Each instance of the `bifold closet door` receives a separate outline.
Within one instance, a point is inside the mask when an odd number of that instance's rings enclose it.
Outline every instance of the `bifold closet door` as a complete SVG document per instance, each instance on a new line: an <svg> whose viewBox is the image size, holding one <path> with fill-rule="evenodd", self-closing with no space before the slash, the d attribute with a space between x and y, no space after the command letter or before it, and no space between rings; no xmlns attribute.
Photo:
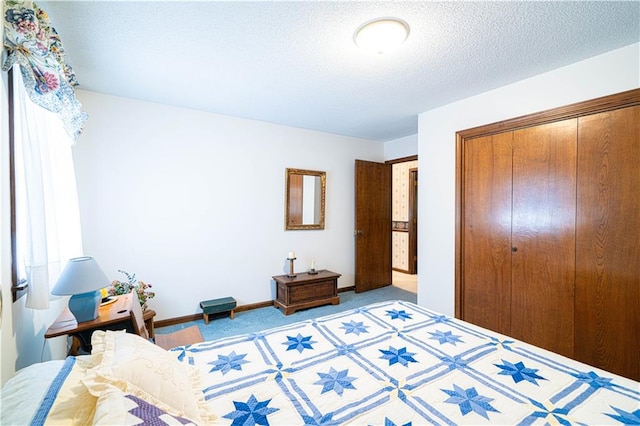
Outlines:
<svg viewBox="0 0 640 426"><path fill-rule="evenodd" d="M513 195L512 240L511 336L569 357L573 356L574 334L575 237L577 120L573 119L513 131Z"/></svg>
<svg viewBox="0 0 640 426"><path fill-rule="evenodd" d="M509 334L511 317L511 216L512 132L467 140L464 146L464 191L463 218L464 222L463 235L463 285L462 318L467 321L504 334Z"/></svg>
<svg viewBox="0 0 640 426"><path fill-rule="evenodd" d="M576 331L576 359L619 374L640 381L640 106L634 106L579 118L577 218Z"/></svg>

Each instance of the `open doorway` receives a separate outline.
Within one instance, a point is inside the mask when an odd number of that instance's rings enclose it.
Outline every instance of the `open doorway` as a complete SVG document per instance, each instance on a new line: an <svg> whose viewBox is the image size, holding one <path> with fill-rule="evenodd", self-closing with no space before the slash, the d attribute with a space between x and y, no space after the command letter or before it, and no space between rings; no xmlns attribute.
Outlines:
<svg viewBox="0 0 640 426"><path fill-rule="evenodd" d="M417 156L412 156L380 163L355 159L355 226L354 230L355 248L355 274L354 281L356 293L362 292L390 285L409 286L410 291L417 293L417 176L418 171ZM396 168L395 179L392 173Z"/></svg>
<svg viewBox="0 0 640 426"><path fill-rule="evenodd" d="M417 293L417 235L418 165L417 156L388 161L392 166L392 271L392 284L405 290Z"/></svg>

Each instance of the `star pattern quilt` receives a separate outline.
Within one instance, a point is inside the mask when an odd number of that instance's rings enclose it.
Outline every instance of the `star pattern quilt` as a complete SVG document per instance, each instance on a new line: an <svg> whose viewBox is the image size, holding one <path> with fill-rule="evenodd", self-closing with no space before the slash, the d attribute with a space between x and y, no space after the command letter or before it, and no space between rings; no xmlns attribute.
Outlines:
<svg viewBox="0 0 640 426"><path fill-rule="evenodd" d="M327 425L350 424L373 425L462 424L542 425L547 424L640 424L640 383L604 371L404 301L389 301L261 332L226 338L173 349L177 358L196 367L201 371L203 392L209 409L215 413L219 424L246 425Z"/></svg>

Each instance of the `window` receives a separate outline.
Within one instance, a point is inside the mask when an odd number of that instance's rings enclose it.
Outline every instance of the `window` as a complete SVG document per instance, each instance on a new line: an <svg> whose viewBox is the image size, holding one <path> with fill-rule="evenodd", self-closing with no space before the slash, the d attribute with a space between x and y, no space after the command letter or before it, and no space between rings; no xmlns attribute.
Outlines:
<svg viewBox="0 0 640 426"><path fill-rule="evenodd" d="M9 82L11 179L12 238L14 301L26 291L27 297L26 306L35 309L47 309L50 290L69 258L82 255L80 220L75 177L71 148L73 142L66 132L59 116L35 104L30 100L17 67L10 72Z"/></svg>
<svg viewBox="0 0 640 426"><path fill-rule="evenodd" d="M75 96L73 88L77 83L73 69L66 63L64 49L59 36L51 24L47 13L31 2L4 2L3 44L8 54L2 70L9 70L9 116L12 256L13 292L15 300L28 283L26 306L35 309L47 309L49 304L49 289L68 259L82 254L79 213L71 146L81 132L87 117Z"/></svg>

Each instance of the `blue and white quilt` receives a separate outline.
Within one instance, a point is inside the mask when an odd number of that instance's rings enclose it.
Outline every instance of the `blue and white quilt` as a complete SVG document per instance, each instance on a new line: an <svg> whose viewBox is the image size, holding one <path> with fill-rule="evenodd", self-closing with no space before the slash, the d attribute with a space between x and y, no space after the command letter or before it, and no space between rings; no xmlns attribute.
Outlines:
<svg viewBox="0 0 640 426"><path fill-rule="evenodd" d="M209 408L216 413L218 424L249 425L321 425L348 424L371 425L466 424L565 424L640 424L640 383L609 373L404 301L389 301L261 332L200 343L192 346L174 349L181 360L198 367L202 373L203 389Z"/></svg>

